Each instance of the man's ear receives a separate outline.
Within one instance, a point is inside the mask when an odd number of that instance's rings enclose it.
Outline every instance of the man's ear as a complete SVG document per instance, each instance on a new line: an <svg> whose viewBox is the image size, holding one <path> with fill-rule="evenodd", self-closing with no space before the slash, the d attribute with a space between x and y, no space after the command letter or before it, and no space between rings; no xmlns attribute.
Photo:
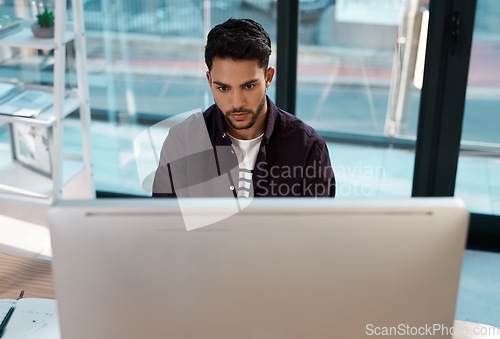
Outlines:
<svg viewBox="0 0 500 339"><path fill-rule="evenodd" d="M266 72L266 88L268 88L272 82L275 73L275 69L273 67L269 67Z"/></svg>
<svg viewBox="0 0 500 339"><path fill-rule="evenodd" d="M208 71L207 70L206 75L208 82L209 86L211 87L212 82L211 79L210 71Z"/></svg>

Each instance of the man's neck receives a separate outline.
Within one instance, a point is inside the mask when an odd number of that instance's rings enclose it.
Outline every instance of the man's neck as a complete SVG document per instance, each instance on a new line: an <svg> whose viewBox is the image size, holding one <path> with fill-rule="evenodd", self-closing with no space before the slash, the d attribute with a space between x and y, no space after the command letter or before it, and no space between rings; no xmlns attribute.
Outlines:
<svg viewBox="0 0 500 339"><path fill-rule="evenodd" d="M253 128L241 130L236 130L231 127L232 126L226 125L226 133L230 134L233 137L237 139L244 140L249 140L254 139L258 137L263 134L265 130L264 126L262 126L262 128L257 129Z"/></svg>

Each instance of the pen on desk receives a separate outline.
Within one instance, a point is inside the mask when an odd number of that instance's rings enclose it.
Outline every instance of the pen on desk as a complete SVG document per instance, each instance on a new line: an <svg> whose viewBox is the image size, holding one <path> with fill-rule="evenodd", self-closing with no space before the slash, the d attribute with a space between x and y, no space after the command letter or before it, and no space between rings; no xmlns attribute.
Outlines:
<svg viewBox="0 0 500 339"><path fill-rule="evenodd" d="M9 310L3 320L1 324L0 325L0 339L3 335L3 332L13 312L15 308L14 306L11 306Z"/></svg>

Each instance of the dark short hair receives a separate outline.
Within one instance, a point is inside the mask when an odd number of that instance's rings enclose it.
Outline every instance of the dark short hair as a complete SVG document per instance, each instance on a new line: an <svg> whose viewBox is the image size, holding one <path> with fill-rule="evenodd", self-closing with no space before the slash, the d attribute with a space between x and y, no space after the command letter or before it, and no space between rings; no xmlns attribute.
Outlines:
<svg viewBox="0 0 500 339"><path fill-rule="evenodd" d="M268 34L258 22L250 19L235 19L231 18L225 22L216 26L209 32L205 49L205 62L210 72L214 57L225 58L229 58L235 60L252 60L257 59L261 68L267 69L271 52L271 40Z"/></svg>

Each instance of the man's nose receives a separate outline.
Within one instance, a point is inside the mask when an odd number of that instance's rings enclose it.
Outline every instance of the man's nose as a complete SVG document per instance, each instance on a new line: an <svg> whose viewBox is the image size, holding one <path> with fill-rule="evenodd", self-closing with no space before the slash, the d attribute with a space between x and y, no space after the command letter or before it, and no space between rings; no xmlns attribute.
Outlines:
<svg viewBox="0 0 500 339"><path fill-rule="evenodd" d="M232 103L234 108L238 109L245 106L245 99L243 94L242 91L236 90L234 91L233 92L233 101Z"/></svg>

